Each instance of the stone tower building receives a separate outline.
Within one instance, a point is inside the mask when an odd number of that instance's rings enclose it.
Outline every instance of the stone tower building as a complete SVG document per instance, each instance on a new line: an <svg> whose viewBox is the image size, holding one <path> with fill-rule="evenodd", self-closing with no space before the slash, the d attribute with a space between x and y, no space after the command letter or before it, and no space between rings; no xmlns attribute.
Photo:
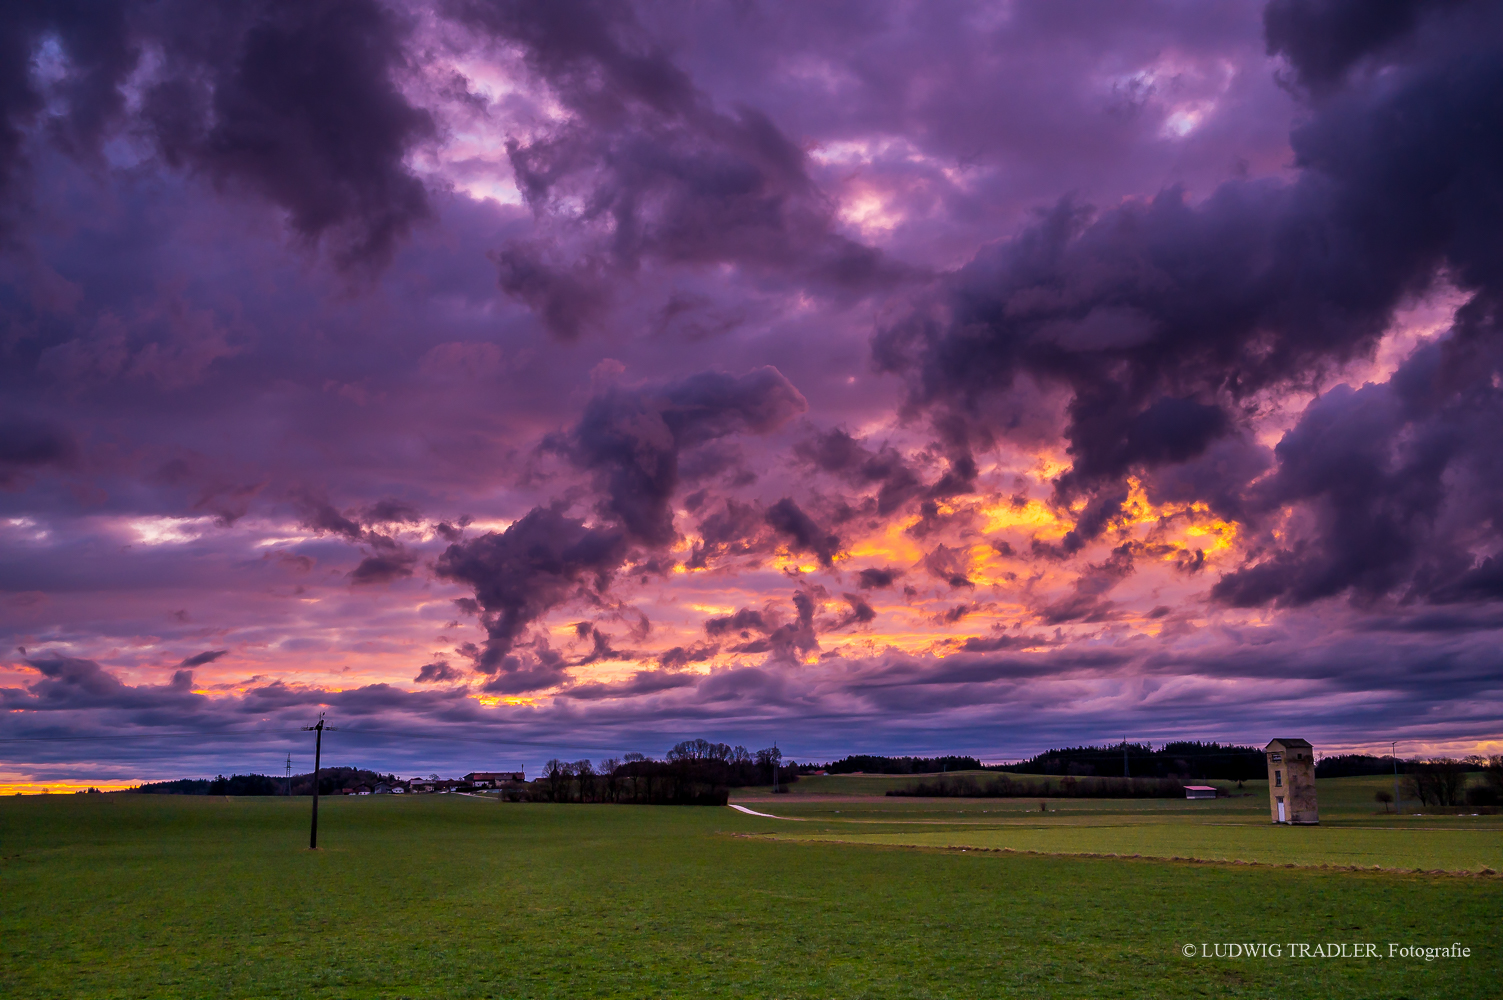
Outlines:
<svg viewBox="0 0 1503 1000"><path fill-rule="evenodd" d="M1313 747L1303 739L1282 738L1271 741L1264 750L1267 760L1271 818L1274 823L1309 825L1319 824L1316 794Z"/></svg>

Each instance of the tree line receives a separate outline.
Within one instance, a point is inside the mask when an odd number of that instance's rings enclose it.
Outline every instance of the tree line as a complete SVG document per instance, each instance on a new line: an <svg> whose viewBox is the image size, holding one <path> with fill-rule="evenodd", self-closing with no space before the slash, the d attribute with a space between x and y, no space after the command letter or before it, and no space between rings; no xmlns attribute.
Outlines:
<svg viewBox="0 0 1503 1000"><path fill-rule="evenodd" d="M835 762L821 765L807 764L802 766L802 771L822 770L829 774L867 773L872 774L918 774L973 770L979 770L983 767L978 759L968 756L915 757L911 756L892 757L877 755L850 755Z"/></svg>
<svg viewBox="0 0 1503 1000"><path fill-rule="evenodd" d="M1050 749L1018 763L999 765L992 769L1017 773L1087 777L1142 777L1240 781L1266 778L1266 757L1261 748L1195 740L1169 742L1156 749L1149 743L1128 743L1112 745L1095 745Z"/></svg>
<svg viewBox="0 0 1503 1000"><path fill-rule="evenodd" d="M212 779L180 779L142 784L130 790L144 794L262 796L289 794L288 778L281 776L236 773L228 777L221 774ZM380 782L395 783L398 779L392 774L384 774L355 767L325 767L319 771L319 794L324 795L336 794L365 785L372 788ZM292 775L290 791L294 795L312 795L313 773Z"/></svg>
<svg viewBox="0 0 1503 1000"><path fill-rule="evenodd" d="M798 780L799 766L791 761L784 763L780 749L771 747L753 752L743 747L697 739L679 742L659 761L636 752L598 762L551 760L545 764L543 776L526 787L505 790L502 795L513 800L654 804L725 805L731 788L773 784L775 774L781 787Z"/></svg>
<svg viewBox="0 0 1503 1000"><path fill-rule="evenodd" d="M885 792L889 796L992 798L1185 798L1185 786L1180 780L1173 778L1129 778L1065 776L1057 780L1018 780L1006 775L991 779L980 779L967 775L918 782Z"/></svg>

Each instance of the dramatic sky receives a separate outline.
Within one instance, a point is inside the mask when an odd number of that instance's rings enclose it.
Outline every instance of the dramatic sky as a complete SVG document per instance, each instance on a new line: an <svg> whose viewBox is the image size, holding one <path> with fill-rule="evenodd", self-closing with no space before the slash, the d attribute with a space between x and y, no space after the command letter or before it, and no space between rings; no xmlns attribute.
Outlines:
<svg viewBox="0 0 1503 1000"><path fill-rule="evenodd" d="M311 765L302 726L328 712L326 761L425 774L647 751L696 735L820 760L850 752L969 752L995 760L1080 741L1306 737L1325 753L1399 740L1401 753L1503 748L1503 7L1464 0L1083 3L663 2L36 0L0 12L0 787L136 780Z"/></svg>

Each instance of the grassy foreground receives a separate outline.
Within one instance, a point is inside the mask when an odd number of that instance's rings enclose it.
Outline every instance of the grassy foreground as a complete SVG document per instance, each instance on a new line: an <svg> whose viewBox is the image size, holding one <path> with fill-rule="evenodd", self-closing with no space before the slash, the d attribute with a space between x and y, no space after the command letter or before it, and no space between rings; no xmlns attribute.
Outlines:
<svg viewBox="0 0 1503 1000"><path fill-rule="evenodd" d="M319 853L306 851L307 801L107 795L0 799L0 995L7 997L1246 997L1495 997L1503 963L1494 924L1503 907L1503 880L917 850L770 840L795 825L713 808L511 805L450 796L325 800ZM1471 946L1468 959L1190 959L1179 953L1185 942L1365 942Z"/></svg>

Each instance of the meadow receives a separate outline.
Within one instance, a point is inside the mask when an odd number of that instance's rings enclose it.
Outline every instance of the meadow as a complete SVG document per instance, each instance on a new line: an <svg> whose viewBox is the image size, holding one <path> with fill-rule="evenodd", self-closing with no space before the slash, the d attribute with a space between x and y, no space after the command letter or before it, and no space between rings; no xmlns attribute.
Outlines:
<svg viewBox="0 0 1503 1000"><path fill-rule="evenodd" d="M1503 878L953 850L941 845L902 846L904 837L1024 833L1052 843L1022 802L884 800L828 782L793 796L747 794L734 801L803 822L749 816L726 808L515 804L458 796L333 798L320 805L320 851L306 850L308 799L112 795L11 797L0 801L0 994L9 997L1028 997L1494 997L1503 967L1494 926L1503 905ZM1212 821L1255 822L1248 799L1200 803L1080 802L1050 804L1056 847L1105 816L1125 821L1107 828L1168 834ZM1236 941L1464 944L1473 950L1467 959L1191 959L1180 954L1185 943ZM1447 868L1445 838L1460 833L1500 838L1495 817L1435 820L1375 815L1353 807L1351 817L1305 833L1379 832L1378 825L1421 824L1407 830L1435 845L1420 868ZM890 843L825 842L854 832L899 838Z"/></svg>
<svg viewBox="0 0 1503 1000"><path fill-rule="evenodd" d="M1269 824L1266 782L1204 782L1226 788L1229 797L1199 801L1180 799L920 799L884 797L881 792L901 784L888 776L823 776L797 783L790 795L740 797L741 804L801 822L769 834L775 839L873 845L957 848L1069 855L1109 855L1173 860L1188 859L1269 865L1332 866L1467 873L1503 872L1503 817L1496 815L1415 815L1416 802L1398 816L1374 803L1373 791L1392 789L1391 779L1367 777L1323 780L1319 783L1322 820L1320 827L1292 828Z"/></svg>

